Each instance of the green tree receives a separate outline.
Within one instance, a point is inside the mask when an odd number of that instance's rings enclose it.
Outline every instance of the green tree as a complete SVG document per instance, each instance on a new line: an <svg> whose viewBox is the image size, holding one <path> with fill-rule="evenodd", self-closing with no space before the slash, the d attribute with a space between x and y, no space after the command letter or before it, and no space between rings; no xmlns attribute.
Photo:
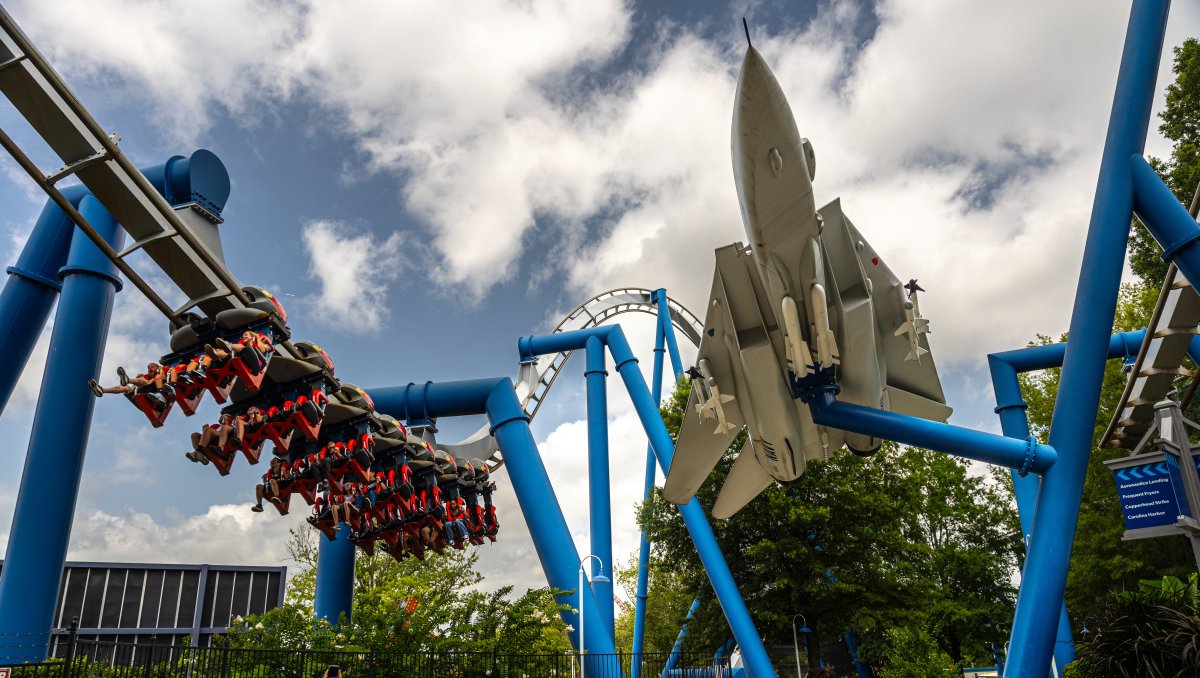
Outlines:
<svg viewBox="0 0 1200 678"><path fill-rule="evenodd" d="M1015 514L994 482L969 474L965 464L949 456L887 444L871 459L836 452L825 462L811 462L804 476L788 487L773 485L733 518L714 523L714 532L727 558L737 563L733 574L767 641L787 646L792 643L791 616L801 612L812 631L808 644L813 663L819 658L822 641L836 641L851 627L859 634L863 656L883 663L890 630L917 627L935 639L940 649L959 663L990 662L992 642L1002 641L1015 596L1008 579L1016 561L1012 534L1017 533ZM656 493L641 514L655 544L654 567L673 573L684 592L707 591L707 581L677 510ZM688 647L712 648L725 641L729 633L716 602L706 595L688 638ZM740 436L698 493L702 505L711 505L740 445ZM663 414L669 428L677 430L689 392L686 382L674 393Z"/></svg>
<svg viewBox="0 0 1200 678"><path fill-rule="evenodd" d="M555 592L546 588L532 589L514 598L511 585L485 593L483 577L475 570L478 552L450 550L443 556L397 561L381 552L369 557L360 552L356 559L354 605L351 619L335 625L312 622L318 532L307 526L292 533L288 551L300 570L289 583L285 607L238 621L230 628L229 641L233 647L364 650L368 649L413 652L494 652L500 654L545 654L566 652L570 649Z"/></svg>
<svg viewBox="0 0 1200 678"><path fill-rule="evenodd" d="M683 623L696 592L688 589L689 584L679 573L663 567L661 559L652 559L648 571L648 599L643 649L644 653L666 653L672 650L680 627ZM628 599L636 600L637 573L638 559L634 558L616 569L616 581L624 590ZM618 648L632 648L634 616L632 607L628 612L618 616L615 626L616 644Z"/></svg>

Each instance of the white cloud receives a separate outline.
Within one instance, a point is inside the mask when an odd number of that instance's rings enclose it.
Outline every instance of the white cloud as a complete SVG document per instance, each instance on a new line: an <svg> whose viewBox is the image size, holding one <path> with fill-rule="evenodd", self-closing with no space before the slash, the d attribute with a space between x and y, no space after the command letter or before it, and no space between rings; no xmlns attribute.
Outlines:
<svg viewBox="0 0 1200 678"><path fill-rule="evenodd" d="M312 275L320 282L321 288L316 297L306 300L317 321L347 333L356 334L378 331L388 316L387 283L407 268L403 234L397 230L382 240L367 232L358 232L339 222L313 221L303 228L302 239L311 264Z"/></svg>
<svg viewBox="0 0 1200 678"><path fill-rule="evenodd" d="M211 506L202 514L185 516L173 511L158 517L129 507L117 514L81 506L76 514L68 557L73 560L104 561L275 565L286 562L286 544L289 537L288 529L304 519L298 515L280 516L271 510L257 515L248 510L248 505L224 504Z"/></svg>
<svg viewBox="0 0 1200 678"><path fill-rule="evenodd" d="M313 3L289 9L254 0L133 6L126 0L19 4L16 13L57 62L80 77L104 75L166 103L176 124L203 130L213 103L239 113L294 97L315 101L331 114L374 171L396 173L408 211L425 220L440 267L434 281L478 297L514 274L541 281L564 269L574 295L618 285L666 286L693 308L701 307L711 274L711 248L743 237L729 169L728 130L740 35L730 30L728 43L706 42L679 25L663 31L640 68L603 89L586 89L589 71L607 68L629 40L633 10L621 2L475 2L450 13L437 3ZM766 22L755 39L785 87L803 133L812 139L819 157L818 198L843 197L849 213L898 273L923 278L938 356L944 363L978 358L983 350L1020 344L1036 332L1063 330L1079 257L1127 13L1124 4L1110 0L1081 16L1074 8L1029 1L1008 4L884 3L877 7L880 29L858 52L858 6L845 0L823 4L809 26L772 35ZM349 286L332 267L321 270L328 317L338 321ZM1167 47L1200 24L1194 6L1176 6ZM530 272L514 268L533 239L549 252ZM368 315L367 330L384 321Z"/></svg>

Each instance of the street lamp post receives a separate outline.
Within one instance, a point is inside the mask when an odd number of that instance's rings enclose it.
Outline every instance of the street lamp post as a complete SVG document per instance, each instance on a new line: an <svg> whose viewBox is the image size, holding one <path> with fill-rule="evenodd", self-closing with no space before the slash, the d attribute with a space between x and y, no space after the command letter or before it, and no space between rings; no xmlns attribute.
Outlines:
<svg viewBox="0 0 1200 678"><path fill-rule="evenodd" d="M578 618L579 628L579 646L581 678L586 678L586 671L584 659L585 647L584 640L585 636L584 607L585 563L594 558L599 565L599 573L587 581L597 583L610 583L609 579L603 575L603 561L597 556L592 554L587 556L580 561L578 594L579 598L579 614Z"/></svg>
<svg viewBox="0 0 1200 678"><path fill-rule="evenodd" d="M794 643L795 656L797 668L797 678L802 678L802 671L798 646L798 642L797 629L795 625L795 621L798 616L802 620L802 624L799 630L802 633L811 633L811 629L807 625L805 617L801 614L797 614L792 616L791 620L792 624ZM806 643L806 658L807 656L807 641Z"/></svg>

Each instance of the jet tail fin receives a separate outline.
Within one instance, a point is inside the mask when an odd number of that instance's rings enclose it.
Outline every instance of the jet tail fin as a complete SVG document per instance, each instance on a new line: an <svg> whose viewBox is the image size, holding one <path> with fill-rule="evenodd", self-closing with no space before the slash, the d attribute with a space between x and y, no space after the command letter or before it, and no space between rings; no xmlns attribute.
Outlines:
<svg viewBox="0 0 1200 678"><path fill-rule="evenodd" d="M714 518L725 519L731 517L773 483L773 479L758 461L750 438L748 437L739 454L731 470L711 511Z"/></svg>
<svg viewBox="0 0 1200 678"><path fill-rule="evenodd" d="M719 425L716 432L711 431L712 419L703 419L699 412L702 389L693 387L680 429L674 457L667 475L663 491L664 498L673 503L685 504L693 497L727 449L741 426L726 421L724 427Z"/></svg>
<svg viewBox="0 0 1200 678"><path fill-rule="evenodd" d="M929 351L918 346L911 348L906 356L905 360L910 361L916 360L919 361L920 357L928 354Z"/></svg>

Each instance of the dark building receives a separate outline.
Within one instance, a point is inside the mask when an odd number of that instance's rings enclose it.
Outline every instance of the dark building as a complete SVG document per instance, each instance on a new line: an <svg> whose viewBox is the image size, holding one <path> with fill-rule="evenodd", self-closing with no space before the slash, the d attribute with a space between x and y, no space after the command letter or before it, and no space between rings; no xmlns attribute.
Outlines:
<svg viewBox="0 0 1200 678"><path fill-rule="evenodd" d="M66 562L55 614L56 640L64 640L73 618L79 618L79 639L164 646L185 643L195 646L208 646L215 635L224 633L234 617L264 612L282 605L286 579L286 567L124 563Z"/></svg>

